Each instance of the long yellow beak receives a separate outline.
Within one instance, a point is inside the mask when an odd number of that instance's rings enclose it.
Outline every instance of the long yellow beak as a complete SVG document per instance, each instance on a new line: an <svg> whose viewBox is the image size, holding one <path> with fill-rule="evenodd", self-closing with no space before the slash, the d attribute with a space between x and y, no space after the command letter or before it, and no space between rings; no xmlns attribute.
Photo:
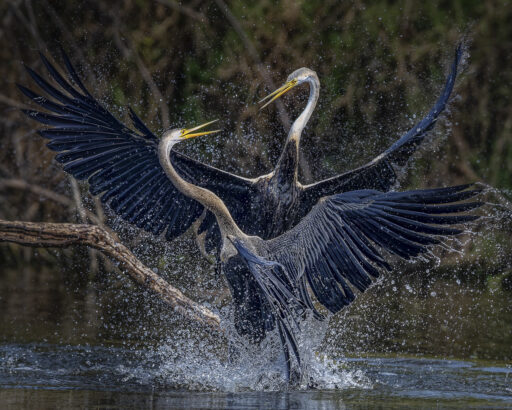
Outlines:
<svg viewBox="0 0 512 410"><path fill-rule="evenodd" d="M207 126L218 121L219 120L214 120L189 129L183 129L182 132L181 137L185 139L192 138L205 135L216 133L221 131L220 129L208 131L198 132L196 133L194 132Z"/></svg>
<svg viewBox="0 0 512 410"><path fill-rule="evenodd" d="M261 103L270 98L270 100L260 107L260 111L261 110L280 97L290 90L298 84L297 80L294 79L285 83L284 85L265 97L261 100L258 102Z"/></svg>

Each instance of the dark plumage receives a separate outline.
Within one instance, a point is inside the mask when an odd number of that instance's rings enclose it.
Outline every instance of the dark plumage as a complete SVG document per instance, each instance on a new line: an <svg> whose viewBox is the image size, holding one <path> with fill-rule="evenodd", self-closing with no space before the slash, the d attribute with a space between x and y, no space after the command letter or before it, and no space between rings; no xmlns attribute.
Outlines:
<svg viewBox="0 0 512 410"><path fill-rule="evenodd" d="M43 138L51 140L46 146L58 153L54 159L63 165L64 170L80 180L88 180L91 194L100 196L103 203L108 203L112 210L128 222L157 235L165 232L166 239L171 240L185 232L203 211L203 207L195 201L184 196L173 187L160 166L156 153L158 140L130 108L130 116L137 132L128 128L114 117L94 99L81 82L67 56L63 55L69 79L65 80L41 53L41 58L50 75L67 94L62 93L31 69L26 67L29 74L38 86L56 101L54 102L20 85L19 89L41 107L53 113L49 114L34 110L22 110L29 117L53 128L37 131ZM249 180L233 175L201 163L177 152L172 152L172 162L190 181L215 190L223 190L228 186L239 194L226 201L232 205L240 207L250 186Z"/></svg>
<svg viewBox="0 0 512 410"><path fill-rule="evenodd" d="M296 119L274 172L252 179L240 177L207 165L174 151L169 151L170 162L187 182L207 189L219 196L230 212L237 226L247 235L258 235L258 253L239 238L232 242L238 252L221 262L233 296L237 331L257 342L277 326L287 355L291 349L299 361L293 328L299 324L294 317L309 310L319 318L307 290L309 284L317 300L332 312L337 312L356 297L352 288L365 291L381 268L390 269L377 247L407 259L419 255L439 240L434 236L457 234L457 229L437 225L465 222L470 217L450 215L479 206L475 204L439 205L458 201L476 194L476 190L465 191L461 188L388 194L372 190L388 191L396 181L396 168L404 165L444 110L453 89L462 52L459 45L442 94L427 116L383 153L362 167L311 185L301 185L297 179L298 152L301 132L313 110L318 96L319 83L315 73L307 69L296 70L304 79L295 79L294 85L310 81L311 93L305 112ZM51 127L38 131L42 137L49 140L48 147L58 153L55 158L75 178L88 181L90 190L126 221L154 234L164 234L168 241L185 232L206 210L202 204L178 191L169 179L158 158L159 141L130 108L130 115L134 129L126 127L96 101L83 84L67 57L62 55L67 73L66 79L41 55L42 62L58 88L27 67L28 73L48 98L19 85L21 92L48 112L24 110L27 116ZM207 244L220 248L224 240L212 213L207 211L198 232L206 232Z"/></svg>
<svg viewBox="0 0 512 410"><path fill-rule="evenodd" d="M51 127L37 132L49 141L48 147L58 153L55 159L63 165L63 169L78 179L88 181L92 195L97 195L125 220L156 235L165 232L166 239L172 239L183 233L202 213L202 206L178 193L167 180L158 163L155 152L158 140L130 108L130 116L136 131L128 128L99 104L84 86L67 56L63 53L68 79L64 78L42 53L41 58L51 78L61 87L60 91L27 66L29 74L35 82L53 101L18 84L22 92L50 114L34 110L23 110L29 117ZM332 178L304 186L296 180L298 140L287 140L281 159L272 173L253 179L244 178L204 164L175 151L171 155L171 161L188 181L211 190L221 197L230 210L236 222L245 232L268 239L276 236L296 225L322 196L358 189L373 189L388 190L396 181L395 167L404 165L443 111L453 88L462 51L459 46L442 94L427 116L383 153L364 166ZM203 220L200 231L208 231L208 238L218 245L218 229L211 213Z"/></svg>
<svg viewBox="0 0 512 410"><path fill-rule="evenodd" d="M355 298L357 291L364 292L380 274L381 270L393 269L386 260L386 254L393 254L407 260L414 259L427 252L434 246L440 244L443 238L462 233L461 229L451 226L472 222L479 216L460 213L476 209L481 206L481 201L462 202L475 196L481 191L468 185L401 192L382 192L374 190L358 190L322 198L305 217L291 230L273 239L265 240L255 237L240 238L228 236L260 286L260 290L270 304L283 342L285 354L289 363L291 348L300 369L300 356L294 334L300 326L299 317L308 311L320 318L307 289L308 285L317 300L332 313L336 313L352 302Z"/></svg>

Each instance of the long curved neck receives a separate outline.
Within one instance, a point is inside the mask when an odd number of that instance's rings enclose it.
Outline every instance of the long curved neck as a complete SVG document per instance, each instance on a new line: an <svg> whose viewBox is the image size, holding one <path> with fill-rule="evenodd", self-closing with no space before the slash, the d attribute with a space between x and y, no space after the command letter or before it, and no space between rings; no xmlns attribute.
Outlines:
<svg viewBox="0 0 512 410"><path fill-rule="evenodd" d="M294 122L291 127L282 153L275 170L275 175L281 183L296 183L298 175L299 144L301 135L315 108L319 97L320 84L317 75L308 77L307 81L310 87L310 93L307 105L299 116Z"/></svg>
<svg viewBox="0 0 512 410"><path fill-rule="evenodd" d="M196 186L184 180L177 172L173 166L170 159L171 148L178 142L164 138L159 143L158 151L159 161L166 174L177 189L186 196L196 200L215 215L223 237L227 235L235 235L238 237L244 237L243 232L238 228L229 211L221 199L212 192L204 188Z"/></svg>

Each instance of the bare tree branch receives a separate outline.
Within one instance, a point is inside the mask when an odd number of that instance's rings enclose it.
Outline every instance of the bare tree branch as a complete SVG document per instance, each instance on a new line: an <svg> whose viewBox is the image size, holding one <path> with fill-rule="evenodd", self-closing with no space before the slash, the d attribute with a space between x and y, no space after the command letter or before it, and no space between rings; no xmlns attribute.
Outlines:
<svg viewBox="0 0 512 410"><path fill-rule="evenodd" d="M20 178L7 178L3 179L0 179L0 191L7 189L27 190L37 196L41 196L68 207L75 207L75 202L71 199L65 196L50 190L34 184L31 184ZM103 227L103 221L95 214L85 209L85 213L88 219L92 222Z"/></svg>
<svg viewBox="0 0 512 410"><path fill-rule="evenodd" d="M10 242L33 247L68 247L74 245L85 245L97 249L118 262L120 269L137 283L153 291L159 298L185 317L193 321L203 324L220 331L220 318L208 309L193 301L143 264L131 251L118 241L107 231L99 226L82 224L56 223L39 223L16 221L6 221L0 219L0 242Z"/></svg>

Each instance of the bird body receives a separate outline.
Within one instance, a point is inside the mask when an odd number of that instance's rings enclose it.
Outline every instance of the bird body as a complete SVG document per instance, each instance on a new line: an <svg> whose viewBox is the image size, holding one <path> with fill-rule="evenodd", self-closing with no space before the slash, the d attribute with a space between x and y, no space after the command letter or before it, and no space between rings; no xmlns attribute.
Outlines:
<svg viewBox="0 0 512 410"><path fill-rule="evenodd" d="M224 203L216 194L204 188L196 186L184 180L178 173L169 160L172 147L183 139L182 129L165 132L159 144L158 153L160 163L165 172L176 188L185 195L197 201L215 216L218 225L220 229L221 240L220 257L222 271L226 274L226 278L231 292L235 309L235 327L240 334L248 336L255 342L261 341L268 331L274 328L271 309L253 277L247 269L242 258L240 258L233 242L227 239L228 236L236 238L242 241L254 251L257 250L253 247L259 238L247 235L238 227Z"/></svg>
<svg viewBox="0 0 512 410"><path fill-rule="evenodd" d="M300 141L302 133L316 106L319 96L320 82L316 73L308 68L301 68L290 74L285 84L261 101L269 100L261 109L298 85L307 84L310 91L308 101L305 108L292 125L279 160L272 172L251 180L251 188L247 193L244 213L233 213L234 219L246 233L259 236L265 239L271 239L294 227L312 208L321 197L361 189L377 189L383 191L389 190L397 180L397 170L404 166L431 129L445 108L454 86L458 68L463 52L462 43L457 47L453 63L442 93L428 114L384 152L365 165L342 174L314 183L306 185L301 184L298 179L298 162ZM214 237L215 225L210 217L201 227L200 231L209 230L210 237Z"/></svg>
<svg viewBox="0 0 512 410"><path fill-rule="evenodd" d="M256 182L255 186L258 193L254 198L249 205L251 209L247 212L254 214L248 216L246 225L250 233L266 239L274 237L287 230L292 227L296 219L297 210L300 206L299 200L301 191L299 186L289 181L284 181L281 175L272 174L261 178ZM267 223L260 223L262 218ZM252 219L253 223L249 223Z"/></svg>

